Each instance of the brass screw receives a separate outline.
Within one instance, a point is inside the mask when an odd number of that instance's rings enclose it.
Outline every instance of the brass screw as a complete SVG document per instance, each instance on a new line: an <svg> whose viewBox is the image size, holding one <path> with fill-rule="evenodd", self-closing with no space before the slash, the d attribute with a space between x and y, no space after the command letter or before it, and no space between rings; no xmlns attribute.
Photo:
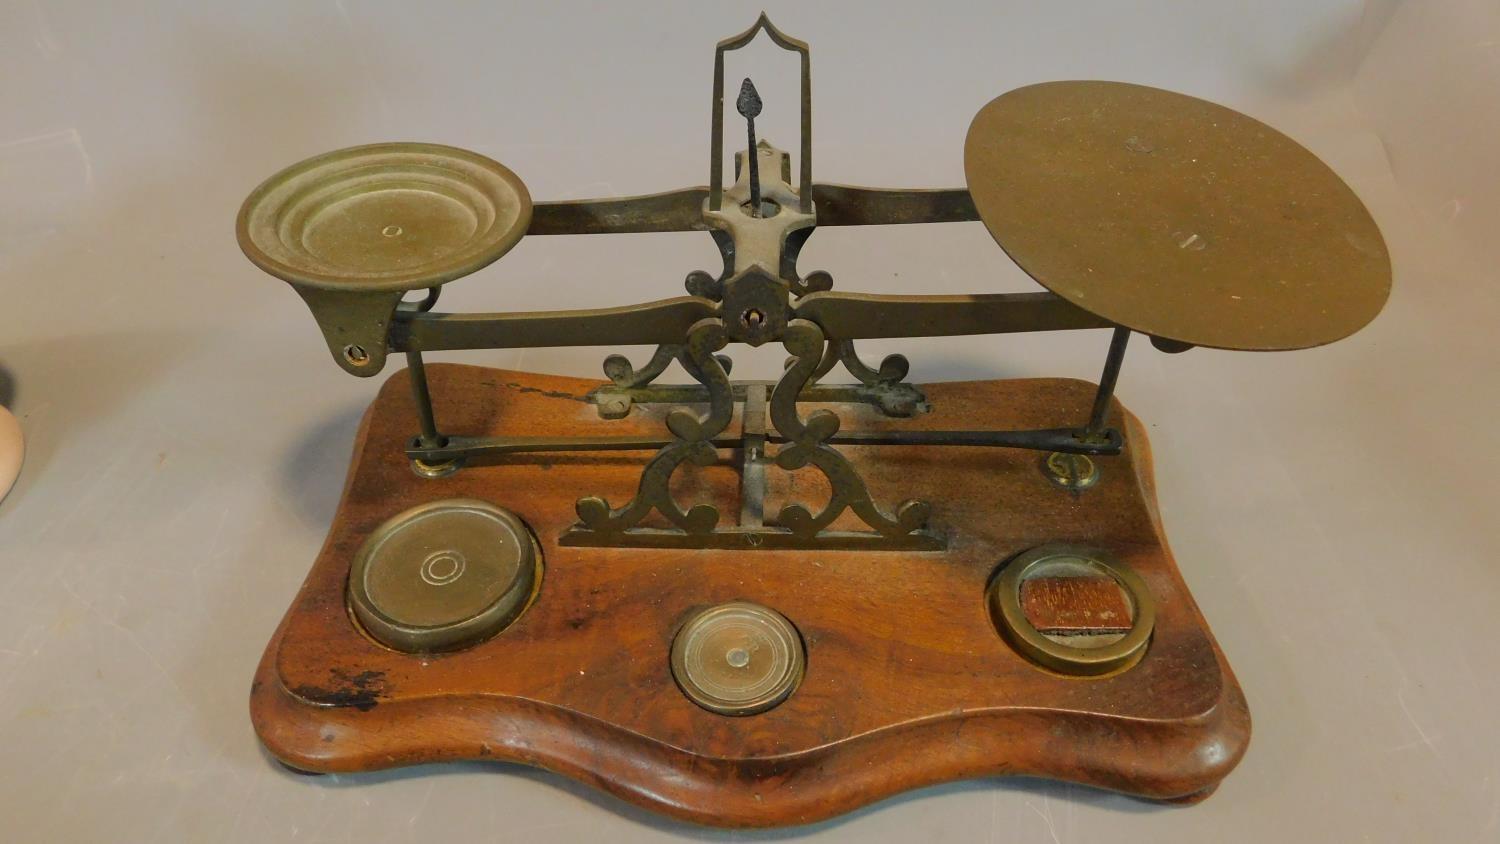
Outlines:
<svg viewBox="0 0 1500 844"><path fill-rule="evenodd" d="M413 472L422 478L435 479L442 478L455 473L462 467L464 462L462 458L454 458L444 461L433 463L414 458L410 462Z"/></svg>
<svg viewBox="0 0 1500 844"><path fill-rule="evenodd" d="M1043 469L1048 478L1056 485L1065 489L1078 490L1086 489L1096 484L1100 475L1097 465L1086 455L1057 452L1051 452L1043 459Z"/></svg>

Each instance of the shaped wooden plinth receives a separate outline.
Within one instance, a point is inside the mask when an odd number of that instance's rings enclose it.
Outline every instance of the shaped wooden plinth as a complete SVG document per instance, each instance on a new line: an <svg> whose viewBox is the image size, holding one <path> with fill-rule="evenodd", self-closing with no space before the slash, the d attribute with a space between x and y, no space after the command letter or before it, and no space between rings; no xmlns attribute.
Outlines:
<svg viewBox="0 0 1500 844"><path fill-rule="evenodd" d="M876 446L844 447L886 509L910 497L932 502L932 525L949 543L937 552L667 550L560 547L556 538L575 521L574 500L597 493L617 507L630 498L649 452L523 455L433 480L415 475L402 452L416 425L405 372L386 382L360 427L344 495L322 551L262 660L251 691L251 715L262 742L290 767L315 772L353 772L448 760L498 759L533 764L574 778L647 808L700 823L727 826L773 826L816 822L911 788L954 779L1007 773L1052 777L1157 799L1189 801L1207 795L1240 759L1250 736L1244 697L1174 564L1157 517L1147 440L1137 420L1118 408L1112 421L1126 436L1124 455L1097 459L1102 479L1085 493L1062 490L1047 480L1036 452L964 447ZM466 650L428 657L398 653L372 642L352 621L344 597L350 563L365 537L385 519L418 503L451 497L486 500L520 515L539 537L545 563L536 603L500 635ZM1156 630L1144 659L1123 673L1092 679L1059 676L1029 663L998 634L986 607L985 588L1002 561L1048 541L1103 547L1142 576L1156 604ZM806 644L805 675L793 695L769 711L746 717L716 715L690 702L671 678L670 645L682 622L707 606L736 599L772 607L795 624ZM626 420L603 422L585 396L597 382L455 365L428 367L439 423L446 432L468 435L657 435L667 407L639 408ZM915 419L889 420L868 407L837 407L846 430L1062 427L1086 417L1094 387L1086 382L1048 379L933 384L923 387L934 410ZM685 470L673 483L679 501L716 503L728 523L738 511L736 455L726 451L721 465ZM790 499L820 505L828 491L815 471L772 471L767 513Z"/></svg>

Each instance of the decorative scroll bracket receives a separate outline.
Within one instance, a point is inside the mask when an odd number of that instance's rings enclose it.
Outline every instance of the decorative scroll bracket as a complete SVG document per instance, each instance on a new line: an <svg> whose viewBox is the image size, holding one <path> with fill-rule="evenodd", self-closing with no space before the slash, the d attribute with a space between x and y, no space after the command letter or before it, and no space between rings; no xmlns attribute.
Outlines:
<svg viewBox="0 0 1500 844"><path fill-rule="evenodd" d="M745 385L742 446L741 523L736 527L718 528L719 509L704 503L683 511L668 492L670 477L685 460L707 465L718 459L713 439L728 425L736 393L712 353L728 342L723 321L706 319L691 331L684 362L707 390L711 410L701 419L681 408L669 414L667 425L676 439L658 451L643 470L635 499L621 508L611 509L601 497L587 497L577 503L580 522L561 536L562 545L610 547L914 550L940 550L947 546L943 538L925 529L930 507L923 501L904 501L893 516L878 508L854 465L828 442L839 430L839 419L831 411L819 410L802 420L795 407L824 357L829 342L815 322L795 320L777 333L794 358L767 401L765 385ZM783 506L774 525L763 523L767 461L788 472L812 466L824 474L833 492L827 505L816 515L797 502ZM872 531L828 530L844 511L853 511ZM771 421L784 443L772 458L765 455L767 403ZM673 526L665 528L639 526L653 510L659 511Z"/></svg>

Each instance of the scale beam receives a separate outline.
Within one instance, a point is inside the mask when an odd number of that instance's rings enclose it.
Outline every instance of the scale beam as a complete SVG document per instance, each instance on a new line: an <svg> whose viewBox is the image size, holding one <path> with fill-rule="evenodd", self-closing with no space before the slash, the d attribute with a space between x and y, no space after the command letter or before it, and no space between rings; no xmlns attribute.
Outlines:
<svg viewBox="0 0 1500 844"><path fill-rule="evenodd" d="M681 342L695 322L715 315L719 307L712 301L693 297L680 297L652 303L616 308L525 313L453 314L417 313L397 321L391 330L390 343L394 350L417 349L421 351L657 344Z"/></svg>
<svg viewBox="0 0 1500 844"><path fill-rule="evenodd" d="M535 202L527 236L552 235L648 233L704 231L703 206L711 190L706 185L647 195ZM819 227L966 222L980 220L967 188L920 189L880 188L835 184L813 183L812 194Z"/></svg>
<svg viewBox="0 0 1500 844"><path fill-rule="evenodd" d="M809 294L796 304L797 316L818 323L830 337L845 340L974 335L1107 328L1113 324L1050 293L1038 293L908 296L825 292Z"/></svg>
<svg viewBox="0 0 1500 844"><path fill-rule="evenodd" d="M1099 439L1090 439L1083 428L995 431L931 431L845 432L830 437L827 442L837 445L882 446L995 447L1093 455L1117 455L1123 444L1118 432L1108 428ZM670 437L637 436L559 437L454 437L446 437L442 445L428 445L416 437L406 451L408 458L429 463L439 463L461 458L467 462L524 454L627 451L655 451L674 443ZM716 449L741 449L754 442L785 445L790 439L775 432L757 435L719 435L707 441ZM765 388L761 385L753 385L752 390Z"/></svg>

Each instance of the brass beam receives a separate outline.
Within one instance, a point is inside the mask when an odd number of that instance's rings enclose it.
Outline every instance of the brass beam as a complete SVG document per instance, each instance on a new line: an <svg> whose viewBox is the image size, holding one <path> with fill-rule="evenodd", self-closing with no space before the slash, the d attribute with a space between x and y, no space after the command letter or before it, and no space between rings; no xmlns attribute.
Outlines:
<svg viewBox="0 0 1500 844"><path fill-rule="evenodd" d="M964 188L946 189L888 189L817 183L812 187L818 226L844 226L931 223L978 221L978 215L968 190Z"/></svg>
<svg viewBox="0 0 1500 844"><path fill-rule="evenodd" d="M915 296L823 292L809 295L796 302L796 317L816 322L830 338L842 340L994 334L1057 330L1110 328L1113 324L1074 305L1051 293L983 294Z"/></svg>
<svg viewBox="0 0 1500 844"><path fill-rule="evenodd" d="M703 213L709 188L698 186L641 196L535 202L527 235L599 234L697 231L706 230ZM819 226L879 225L978 221L978 217L971 196L966 188L936 189L895 189L816 183L812 189Z"/></svg>
<svg viewBox="0 0 1500 844"><path fill-rule="evenodd" d="M528 235L593 234L620 233L667 232L704 230L703 203L709 191L706 187L698 186L660 193L630 197L542 202L534 203Z"/></svg>
<svg viewBox="0 0 1500 844"><path fill-rule="evenodd" d="M718 305L711 300L694 297L678 297L649 303L613 308L535 312L462 314L415 313L398 320L392 327L390 345L393 350L441 350L673 344L682 343L693 323L717 314Z"/></svg>

